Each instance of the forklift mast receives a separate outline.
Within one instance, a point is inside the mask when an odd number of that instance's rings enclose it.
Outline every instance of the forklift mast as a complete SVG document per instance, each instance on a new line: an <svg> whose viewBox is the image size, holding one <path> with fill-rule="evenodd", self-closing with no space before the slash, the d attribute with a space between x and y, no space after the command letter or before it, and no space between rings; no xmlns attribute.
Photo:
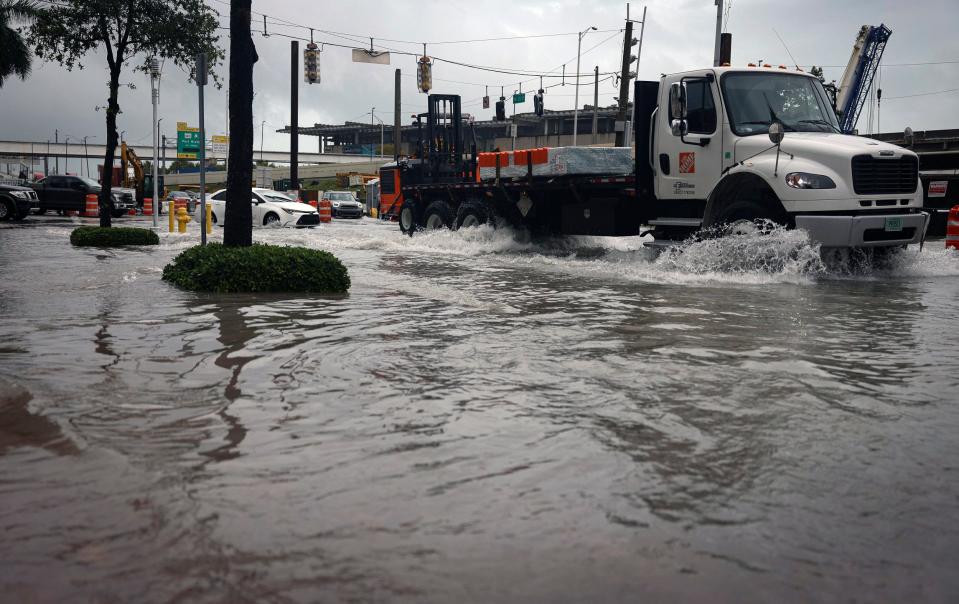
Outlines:
<svg viewBox="0 0 959 604"><path fill-rule="evenodd" d="M475 168L475 144L471 150L471 159L465 159L466 150L464 142L461 108L461 100L458 95L430 94L428 98L428 106L426 130L427 140L425 146L421 138L420 146L424 155L424 178L434 182L455 182L469 179Z"/></svg>

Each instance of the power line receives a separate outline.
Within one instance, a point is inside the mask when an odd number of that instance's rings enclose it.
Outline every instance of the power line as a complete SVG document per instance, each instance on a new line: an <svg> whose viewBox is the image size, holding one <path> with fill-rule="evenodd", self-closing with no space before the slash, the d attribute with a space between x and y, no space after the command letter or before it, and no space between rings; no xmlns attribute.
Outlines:
<svg viewBox="0 0 959 604"><path fill-rule="evenodd" d="M954 88L952 89L933 91L907 95L888 97L884 97L883 100L892 100L925 96L935 95L959 91L959 88Z"/></svg>

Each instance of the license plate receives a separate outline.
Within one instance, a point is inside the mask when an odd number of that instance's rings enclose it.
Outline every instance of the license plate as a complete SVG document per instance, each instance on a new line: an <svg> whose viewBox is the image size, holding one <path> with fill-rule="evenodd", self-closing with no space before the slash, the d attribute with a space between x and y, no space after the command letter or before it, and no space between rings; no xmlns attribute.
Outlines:
<svg viewBox="0 0 959 604"><path fill-rule="evenodd" d="M884 230L887 232L898 232L902 231L902 217L886 217L885 220L885 226Z"/></svg>

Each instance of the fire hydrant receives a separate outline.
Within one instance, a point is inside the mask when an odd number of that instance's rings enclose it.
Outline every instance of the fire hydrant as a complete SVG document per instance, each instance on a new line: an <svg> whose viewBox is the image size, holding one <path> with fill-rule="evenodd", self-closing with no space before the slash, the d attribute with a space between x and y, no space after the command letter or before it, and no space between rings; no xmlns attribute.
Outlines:
<svg viewBox="0 0 959 604"><path fill-rule="evenodd" d="M187 224L191 219L188 213L186 208L181 207L176 210L176 220L178 224L178 233L185 233Z"/></svg>

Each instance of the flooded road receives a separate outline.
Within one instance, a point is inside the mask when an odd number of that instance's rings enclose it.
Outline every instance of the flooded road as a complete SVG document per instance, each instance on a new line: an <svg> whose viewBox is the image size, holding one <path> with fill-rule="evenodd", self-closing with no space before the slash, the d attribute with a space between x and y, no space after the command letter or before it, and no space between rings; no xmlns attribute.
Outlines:
<svg viewBox="0 0 959 604"><path fill-rule="evenodd" d="M0 585L9 601L265 601L548 602L688 600L714 602L903 601L955 602L959 590L959 255L942 251L942 241L905 253L884 269L863 268L850 261L826 264L798 232L758 241L705 242L652 260L636 238L530 242L514 233L486 228L403 237L395 226L368 219L304 231L256 230L254 240L326 248L346 263L354 285L347 296L219 296L182 292L160 281L162 266L194 241L164 234L158 250L71 249L68 221L35 219L0 227Z"/></svg>

